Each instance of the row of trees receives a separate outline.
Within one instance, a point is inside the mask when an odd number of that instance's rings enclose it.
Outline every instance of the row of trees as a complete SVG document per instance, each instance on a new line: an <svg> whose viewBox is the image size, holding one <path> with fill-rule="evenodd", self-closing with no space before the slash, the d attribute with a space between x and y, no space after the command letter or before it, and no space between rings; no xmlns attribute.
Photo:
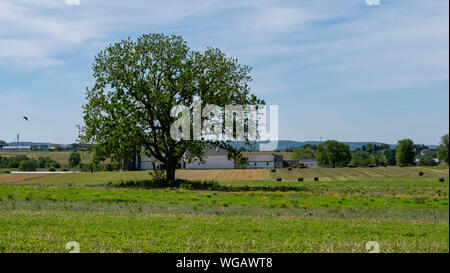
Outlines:
<svg viewBox="0 0 450 273"><path fill-rule="evenodd" d="M22 171L34 171L38 168L49 168L56 169L61 167L57 161L53 160L49 157L39 157L36 161L35 159L31 159L24 155L16 155L18 156L6 157L0 157L0 168L17 168Z"/></svg>
<svg viewBox="0 0 450 273"><path fill-rule="evenodd" d="M416 164L416 156L419 160L417 165L429 166L437 164L434 159L437 157L441 162L448 164L449 144L449 135L447 134L441 138L441 142L436 154L427 154L419 157L421 151L429 148L422 145L415 145L411 139L407 139L399 140L395 148L391 148L389 144L367 144L351 152L349 146L343 143L333 140L326 141L318 145L306 145L294 150L294 159L309 158L316 158L320 166L345 167L349 166L358 167L385 166L408 166Z"/></svg>
<svg viewBox="0 0 450 273"><path fill-rule="evenodd" d="M61 164L47 156L45 157L40 157L36 160L37 159L32 159L24 155L16 155L18 156L4 157L0 156L0 168L14 169L18 169L21 171L36 171L36 169L44 169L55 170L61 168ZM120 164L116 162L108 163L104 165L99 162L87 163L82 162L81 154L78 152L72 152L69 157L68 162L68 168L76 168L86 172L93 171L115 171L120 170ZM63 170L69 170L64 168Z"/></svg>

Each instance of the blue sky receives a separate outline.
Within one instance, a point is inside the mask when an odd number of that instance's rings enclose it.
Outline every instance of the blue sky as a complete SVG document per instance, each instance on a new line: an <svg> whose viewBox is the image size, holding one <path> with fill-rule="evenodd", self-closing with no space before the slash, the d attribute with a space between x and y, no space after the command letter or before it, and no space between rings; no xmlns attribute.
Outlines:
<svg viewBox="0 0 450 273"><path fill-rule="evenodd" d="M208 46L220 47L225 53L252 67L252 90L269 104L279 104L279 139L302 140L337 139L343 141L377 141L393 143L402 138L412 138L416 143L437 144L441 136L449 131L449 1L398 0L394 1L382 0L379 6L368 6L364 0L311 0L307 1L207 0L126 1L104 0L0 0L0 139L12 142L18 132L24 141L46 141L58 143L70 143L75 141L77 134L76 125L82 124L82 110L85 88L92 85L91 67L95 54L109 44L131 36L135 37L143 33L158 32L182 35L193 49L202 50ZM22 115L30 115L30 123L22 120Z"/></svg>

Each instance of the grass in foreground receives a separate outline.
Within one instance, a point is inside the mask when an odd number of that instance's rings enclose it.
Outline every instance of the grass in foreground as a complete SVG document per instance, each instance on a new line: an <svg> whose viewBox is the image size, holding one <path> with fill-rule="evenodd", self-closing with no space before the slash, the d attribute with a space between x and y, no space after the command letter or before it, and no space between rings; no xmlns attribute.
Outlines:
<svg viewBox="0 0 450 273"><path fill-rule="evenodd" d="M365 252L365 243L369 241L378 241L381 252L448 252L448 225L419 222L359 220L317 219L304 219L280 217L247 217L238 216L220 217L213 215L168 215L124 212L120 213L55 211L47 210L40 211L19 210L12 212L3 213L0 217L1 222L0 231L2 238L0 242L0 252L65 252L64 245L70 241L76 241L80 244L82 252Z"/></svg>
<svg viewBox="0 0 450 273"><path fill-rule="evenodd" d="M365 252L365 244L369 241L379 241L381 252L449 252L449 212L448 201L449 187L448 182L312 182L302 185L308 190L297 192L231 192L197 191L181 189L165 189L149 190L89 185L17 185L5 184L0 187L0 252L65 252L65 244L70 241L80 242L82 252Z"/></svg>

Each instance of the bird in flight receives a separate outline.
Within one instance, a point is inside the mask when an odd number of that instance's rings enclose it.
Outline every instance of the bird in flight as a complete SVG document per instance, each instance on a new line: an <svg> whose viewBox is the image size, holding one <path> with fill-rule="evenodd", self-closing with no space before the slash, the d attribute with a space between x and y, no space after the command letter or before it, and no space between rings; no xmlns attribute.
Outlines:
<svg viewBox="0 0 450 273"><path fill-rule="evenodd" d="M29 121L27 116L23 116L23 119L28 122Z"/></svg>

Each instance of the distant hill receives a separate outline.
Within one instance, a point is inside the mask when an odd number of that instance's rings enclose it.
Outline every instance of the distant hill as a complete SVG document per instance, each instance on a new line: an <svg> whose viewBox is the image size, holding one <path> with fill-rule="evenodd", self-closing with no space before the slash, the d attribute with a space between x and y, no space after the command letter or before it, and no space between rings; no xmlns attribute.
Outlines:
<svg viewBox="0 0 450 273"><path fill-rule="evenodd" d="M46 145L48 146L52 146L56 145L51 143L37 142L22 142L21 140L20 145L27 146L35 145L40 146ZM12 143L8 143L6 144L11 145L13 146L17 145L17 142L10 142Z"/></svg>
<svg viewBox="0 0 450 273"><path fill-rule="evenodd" d="M43 142L22 142L21 140L20 145L26 146L30 146L34 145L39 146L43 146L47 145L47 146L51 147L55 145L60 145L62 147L66 147L70 145L66 144L59 144ZM9 145L13 146L17 145L17 142L11 142L6 144Z"/></svg>
<svg viewBox="0 0 450 273"><path fill-rule="evenodd" d="M310 144L313 145L317 145L321 143L320 141L297 141L285 140L281 140L279 141L278 142L278 146L277 150L283 150L285 149L294 147L295 148ZM356 150L354 149L360 148L364 145L370 144L374 144L379 145L384 144L381 142L342 142L349 146L351 150ZM239 143L234 146L237 147L244 147L247 149L253 150L251 149L253 148L246 145L242 142ZM251 144L254 145L254 150L259 150L259 147L260 143L265 143L263 142L257 142ZM435 145L425 145L431 148L437 148L437 146ZM388 144L391 148L395 148L396 144Z"/></svg>
<svg viewBox="0 0 450 273"><path fill-rule="evenodd" d="M304 145L310 144L317 145L321 143L320 141L301 141L283 140L278 141L278 150L282 150L293 147L300 147ZM381 142L343 142L347 145L349 145L351 150L354 150L370 143L373 144L381 145ZM264 142L253 142L253 148L246 145L242 142L237 142L234 146L239 148L244 147L250 150L259 150L260 143L266 143ZM50 147L56 145L55 143L37 142L20 142L21 145L27 146L36 145L38 146L47 145ZM425 145L431 148L437 148L437 145ZM68 144L59 144L62 148L69 146ZM6 145L17 145L17 142L13 142ZM393 148L396 146L393 144L388 144Z"/></svg>

